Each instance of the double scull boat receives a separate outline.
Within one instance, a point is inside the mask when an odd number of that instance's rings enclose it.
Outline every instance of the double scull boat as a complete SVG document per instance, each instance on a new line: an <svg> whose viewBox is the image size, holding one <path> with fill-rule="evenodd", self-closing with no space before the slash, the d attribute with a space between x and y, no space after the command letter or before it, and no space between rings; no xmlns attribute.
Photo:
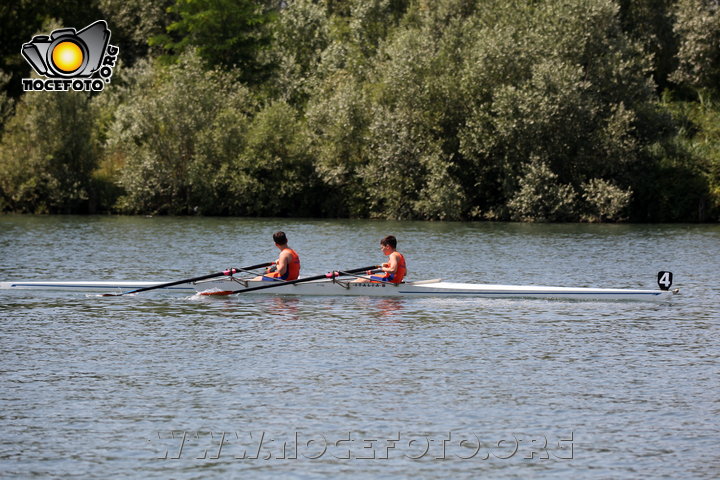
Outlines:
<svg viewBox="0 0 720 480"><path fill-rule="evenodd" d="M541 286L521 286L490 284L477 284L448 282L437 279L396 284L386 283L356 283L335 277L253 290L247 294L284 295L351 296L404 297L467 297L490 298L516 298L605 301L662 301L671 299L679 290L670 290L673 275L669 272L659 272L658 277L659 290L622 289L618 288L563 287ZM163 282L94 281L84 282L33 282L0 282L0 290L32 289L37 290L63 290L97 292L115 292L149 288ZM176 285L163 289L180 292L196 292L204 294L212 294L216 292L232 292L240 295L245 289L251 289L268 284L268 282L248 280L229 275L221 278Z"/></svg>

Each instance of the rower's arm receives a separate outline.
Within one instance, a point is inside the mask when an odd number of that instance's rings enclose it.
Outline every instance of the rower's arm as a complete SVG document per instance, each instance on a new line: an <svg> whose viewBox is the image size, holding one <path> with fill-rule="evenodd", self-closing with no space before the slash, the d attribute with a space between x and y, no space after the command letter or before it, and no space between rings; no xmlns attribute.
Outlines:
<svg viewBox="0 0 720 480"><path fill-rule="evenodd" d="M396 256L392 253L389 257L388 262L383 264L381 269L385 272L390 273L394 273L396 272L398 268L398 264Z"/></svg>
<svg viewBox="0 0 720 480"><path fill-rule="evenodd" d="M287 270L288 264L288 258L290 255L290 253L282 252L284 253L281 253L276 263L276 271L281 275L285 274Z"/></svg>

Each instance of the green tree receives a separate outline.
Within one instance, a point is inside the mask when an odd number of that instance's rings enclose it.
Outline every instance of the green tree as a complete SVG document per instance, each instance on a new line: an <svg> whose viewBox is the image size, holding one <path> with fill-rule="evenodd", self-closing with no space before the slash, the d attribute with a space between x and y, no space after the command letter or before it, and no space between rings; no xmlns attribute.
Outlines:
<svg viewBox="0 0 720 480"><path fill-rule="evenodd" d="M409 1L405 0L354 0L350 2L350 15L348 21L348 28L349 38L360 50L364 56L371 58L375 55L377 49L381 43L395 27L406 11Z"/></svg>
<svg viewBox="0 0 720 480"><path fill-rule="evenodd" d="M256 0L176 0L169 10L177 19L168 26L166 34L159 35L150 40L151 45L160 45L172 54L176 55L192 48L196 49L208 67L238 68L241 81L251 84L259 83L267 74L267 66L262 64L258 58L260 50L268 45L270 37L267 25L275 16L273 12L265 11L263 3Z"/></svg>
<svg viewBox="0 0 720 480"><path fill-rule="evenodd" d="M512 220L545 222L566 221L576 219L575 205L576 201L576 193L571 185L561 184L558 177L543 160L536 158L526 165L519 183L519 188L508 204Z"/></svg>
<svg viewBox="0 0 720 480"><path fill-rule="evenodd" d="M718 0L484 0L157 0L145 1L93 0L79 17L71 14L80 7L76 0L17 2L0 7L0 77L10 95L0 96L0 119L5 129L0 150L0 196L5 210L46 211L87 211L107 205L121 192L118 208L129 213L368 216L384 218L620 221L624 219L655 221L716 218L720 209L720 185L717 125L719 10ZM50 32L49 18L57 18L55 25L81 27L98 18L106 18L122 53L111 86L74 107L92 120L87 126L70 114L69 127L57 120L70 100L37 95L16 102L19 73L30 69L18 54L19 45L36 33ZM31 122L48 124L68 138L32 136ZM82 162L77 181L59 166ZM173 57L161 64L154 57L164 51ZM658 102L657 91L670 88L663 102Z"/></svg>
<svg viewBox="0 0 720 480"><path fill-rule="evenodd" d="M233 181L228 175L228 167L239 153L253 103L247 90L234 82L231 74L214 70L205 71L197 54L191 51L178 58L178 63L169 67L155 67L142 70L126 102L118 108L115 119L109 130L107 155L122 165L120 184L127 191L119 203L120 210L130 213L210 214L229 213L234 200L226 195Z"/></svg>
<svg viewBox="0 0 720 480"><path fill-rule="evenodd" d="M273 47L269 54L269 62L277 65L277 70L272 80L272 96L297 106L303 104L311 95L316 71L321 60L321 56L329 42L328 20L322 7L311 0L297 0L290 3L287 8L281 10L277 20L273 25Z"/></svg>
<svg viewBox="0 0 720 480"><path fill-rule="evenodd" d="M247 130L244 149L232 165L235 175L232 190L237 207L234 214L245 215L282 216L308 216L316 214L323 195L313 168L309 134L303 121L295 110L285 102L274 102L265 106L253 119Z"/></svg>
<svg viewBox="0 0 720 480"><path fill-rule="evenodd" d="M673 80L693 87L701 93L701 101L704 97L702 90L717 92L720 80L720 4L717 0L679 0L675 11L676 19L674 30L679 39L680 44L678 54L679 66L672 76Z"/></svg>
<svg viewBox="0 0 720 480"><path fill-rule="evenodd" d="M94 194L93 173L98 164L99 148L95 127L96 113L87 94L71 92L60 94L53 92L34 92L24 95L17 105L15 116L8 121L0 146L0 190L2 194L2 210L35 213L85 213L95 211L98 207Z"/></svg>
<svg viewBox="0 0 720 480"><path fill-rule="evenodd" d="M459 134L461 158L467 171L465 191L470 193L472 202L488 218L505 218L508 206L517 213L517 203L509 204L517 195L529 159L536 158L545 163L561 184L570 185L577 192L583 183L593 178L617 178L621 187L636 190L634 182L642 182L643 178L634 172L651 169L657 160L650 147L658 142L663 142L672 125L668 116L659 113L650 74L649 56L623 33L619 21L617 4L604 0L577 2L565 0L556 2L516 3L495 6L488 15L498 15L495 21L481 19L462 77L462 87L468 100L469 114Z"/></svg>
<svg viewBox="0 0 720 480"><path fill-rule="evenodd" d="M325 79L312 98L306 112L307 122L313 146L314 167L323 185L324 214L335 216L348 216L363 217L369 214L369 206L365 200L365 185L358 171L366 164L365 157L367 131L370 120L370 101L357 78L348 72L339 72Z"/></svg>
<svg viewBox="0 0 720 480"><path fill-rule="evenodd" d="M619 0L620 12L620 19L623 30L634 40L641 44L645 52L652 55L653 68L652 74L660 92L671 85L667 79L677 66L677 40L673 31L674 9L679 0Z"/></svg>
<svg viewBox="0 0 720 480"><path fill-rule="evenodd" d="M14 104L13 100L6 92L6 85L10 82L11 76L0 69L0 135L1 135L6 121L11 117Z"/></svg>
<svg viewBox="0 0 720 480"><path fill-rule="evenodd" d="M368 162L358 170L364 185L363 199L370 208L371 216L393 219L421 218L430 219L457 219L461 217L464 204L464 195L452 173L450 159L443 154L440 143L429 135L423 125L416 122L412 113L399 108L376 110L374 119L368 130L369 143L367 152Z"/></svg>
<svg viewBox="0 0 720 480"><path fill-rule="evenodd" d="M655 187L652 193L650 207L645 214L654 219L663 218L663 213L667 220L690 220L703 221L720 219L720 107L712 100L703 102L686 100L674 100L668 92L663 98L663 103L680 125L680 131L672 143L662 150L662 161L657 171L652 173Z"/></svg>
<svg viewBox="0 0 720 480"><path fill-rule="evenodd" d="M459 70L467 43L465 33L470 26L462 14L450 15L452 19L440 35L435 30L435 18L430 10L411 9L399 28L378 49L378 59L367 79L368 96L376 103L370 110L370 117L366 133L365 164L359 171L365 187L366 204L370 206L373 215L392 218L458 219L463 217L467 208L466 197L458 177L463 175L456 162L458 129L464 120L465 109L459 82ZM446 1L437 7L441 9L447 3L455 5L455 1Z"/></svg>
<svg viewBox="0 0 720 480"><path fill-rule="evenodd" d="M599 222L608 221L618 221L623 219L622 213L627 207L632 196L632 190L623 190L612 183L602 179L594 178L582 184L583 193L582 198L586 205L587 213L584 217L586 220Z"/></svg>
<svg viewBox="0 0 720 480"><path fill-rule="evenodd" d="M107 21L112 34L111 43L121 47L121 59L125 65L132 66L137 61L149 54L155 54L159 53L157 46L152 52L148 43L149 39L164 33L171 20L171 16L167 13L167 9L173 4L173 0L96 0L103 19Z"/></svg>

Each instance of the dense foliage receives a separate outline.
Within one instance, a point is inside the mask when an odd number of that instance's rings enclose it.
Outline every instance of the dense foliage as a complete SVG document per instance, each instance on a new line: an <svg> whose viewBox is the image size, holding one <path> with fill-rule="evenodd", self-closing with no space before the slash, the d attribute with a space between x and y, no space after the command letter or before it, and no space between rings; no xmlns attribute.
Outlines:
<svg viewBox="0 0 720 480"><path fill-rule="evenodd" d="M719 0L483 0L191 0L31 2L24 0L0 8L3 41L0 45L0 211L293 216L335 216L453 220L479 219L530 221L717 221L720 217L720 8ZM19 54L21 43L59 26L83 26L98 18L106 18L122 54L112 82L100 94L19 92L19 79L31 73Z"/></svg>

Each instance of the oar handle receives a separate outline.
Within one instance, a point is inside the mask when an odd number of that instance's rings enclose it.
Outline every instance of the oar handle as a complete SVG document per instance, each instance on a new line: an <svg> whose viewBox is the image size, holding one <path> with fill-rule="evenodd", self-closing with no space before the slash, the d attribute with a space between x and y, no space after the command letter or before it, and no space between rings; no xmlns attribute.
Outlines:
<svg viewBox="0 0 720 480"><path fill-rule="evenodd" d="M276 262L268 262L260 264L245 267L231 267L221 273L225 276L228 276L248 270L252 270L260 268L268 267L272 265L276 264ZM210 274L211 276L206 278L212 278L214 276L220 276L216 274ZM200 280L205 278L198 278L192 281Z"/></svg>

